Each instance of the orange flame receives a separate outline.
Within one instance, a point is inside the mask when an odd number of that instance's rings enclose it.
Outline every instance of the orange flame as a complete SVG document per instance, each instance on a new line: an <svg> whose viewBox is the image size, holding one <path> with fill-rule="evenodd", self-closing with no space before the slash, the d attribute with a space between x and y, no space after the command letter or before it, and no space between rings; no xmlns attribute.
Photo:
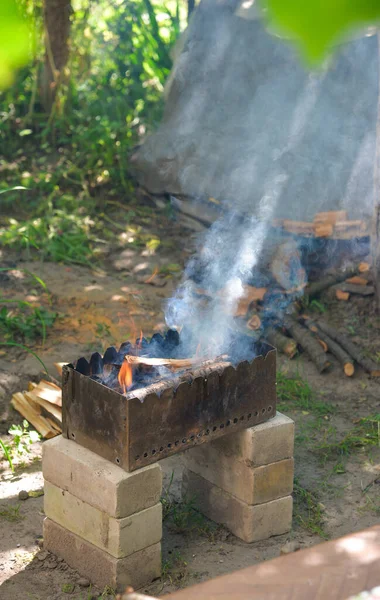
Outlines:
<svg viewBox="0 0 380 600"><path fill-rule="evenodd" d="M118 380L123 390L124 394L127 390L132 384L133 379L133 375L132 366L125 360L124 360L121 366L118 376Z"/></svg>

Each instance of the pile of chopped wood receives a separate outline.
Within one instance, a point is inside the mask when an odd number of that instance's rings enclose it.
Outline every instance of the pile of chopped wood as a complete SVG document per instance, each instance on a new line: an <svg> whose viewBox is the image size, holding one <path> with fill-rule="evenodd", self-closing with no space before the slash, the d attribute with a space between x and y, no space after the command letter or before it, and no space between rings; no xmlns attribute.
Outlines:
<svg viewBox="0 0 380 600"><path fill-rule="evenodd" d="M62 433L62 391L59 386L51 382L42 379L38 384L29 382L27 391L14 393L12 397L11 404L40 434L44 438L48 439L56 436Z"/></svg>
<svg viewBox="0 0 380 600"><path fill-rule="evenodd" d="M352 295L368 296L374 293L373 285L369 285L370 269L369 263L363 262L356 267L351 267L342 272L337 272L327 275L318 281L306 285L302 271L297 274L298 287L285 288L295 279L287 273L288 256L280 251L281 256L274 259L271 264L272 284L265 288L246 285L233 315L238 329L247 334L247 329L256 340L263 338L291 359L295 357L298 350L304 350L311 359L320 373L325 371L332 365L328 355L333 355L341 365L345 375L351 377L355 371L355 364L359 365L374 378L380 376L380 368L378 364L367 358L362 350L346 336L320 320L314 322L304 311L305 305L323 291L331 287L334 291L337 299L346 300ZM273 318L273 310L271 309L271 322L269 326L266 316L272 297L276 296L288 300L288 305L285 316L282 308L277 317ZM211 295L205 289L198 289L197 295L210 300ZM221 298L227 293L223 288L216 295ZM296 260L297 272L302 270ZM280 301L280 306L285 304L285 301ZM302 298L300 292L304 293Z"/></svg>

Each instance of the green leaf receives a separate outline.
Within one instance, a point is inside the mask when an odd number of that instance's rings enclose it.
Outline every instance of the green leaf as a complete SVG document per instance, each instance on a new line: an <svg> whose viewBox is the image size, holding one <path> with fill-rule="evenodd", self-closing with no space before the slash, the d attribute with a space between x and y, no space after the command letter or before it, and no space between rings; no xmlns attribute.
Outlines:
<svg viewBox="0 0 380 600"><path fill-rule="evenodd" d="M343 36L359 26L376 25L380 19L380 0L310 0L306 2L302 0L262 0L261 3L273 25L300 45L303 52L310 62L320 62L334 43L338 42Z"/></svg>
<svg viewBox="0 0 380 600"><path fill-rule="evenodd" d="M28 59L28 28L18 12L15 0L1 0L0 5L0 90L6 88L12 83L14 70L20 67L26 63Z"/></svg>

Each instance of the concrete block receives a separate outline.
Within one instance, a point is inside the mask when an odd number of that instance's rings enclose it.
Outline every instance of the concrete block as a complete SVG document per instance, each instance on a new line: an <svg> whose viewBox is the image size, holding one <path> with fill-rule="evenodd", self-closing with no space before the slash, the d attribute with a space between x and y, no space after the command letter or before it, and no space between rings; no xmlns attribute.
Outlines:
<svg viewBox="0 0 380 600"><path fill-rule="evenodd" d="M158 503L162 492L162 475L160 466L156 464L142 468L132 473L128 473L116 465L74 442L59 436L43 443L43 473L45 480L69 492L76 497L115 518L122 518L141 511Z"/></svg>
<svg viewBox="0 0 380 600"><path fill-rule="evenodd" d="M245 503L185 468L183 475L183 485L182 489L183 497L192 498L197 509L210 519L218 523L222 523L237 537L249 543L267 539L272 536L283 534L291 530L293 501L292 496L288 496L262 504L253 506Z"/></svg>
<svg viewBox="0 0 380 600"><path fill-rule="evenodd" d="M294 462L292 458L255 468L251 467L231 456L226 455L209 442L200 446L192 448L185 452L184 463L187 468L227 492L250 505L256 505L289 495L293 491Z"/></svg>
<svg viewBox="0 0 380 600"><path fill-rule="evenodd" d="M68 492L48 482L45 482L44 507L45 515L58 524L117 558L122 558L155 544L161 540L162 534L162 507L161 503L130 516L120 519L116 519L77 498Z"/></svg>
<svg viewBox="0 0 380 600"><path fill-rule="evenodd" d="M269 464L289 458L293 457L294 447L294 439L295 425L293 420L278 412L275 417L264 423L252 427L243 431L230 434L211 442L211 445L225 454L243 462L249 466L255 467Z"/></svg>
<svg viewBox="0 0 380 600"><path fill-rule="evenodd" d="M108 585L114 590L121 591L129 585L136 589L148 584L161 575L161 544L157 543L134 553L125 558L118 559L69 531L46 517L43 528L44 548L50 552L64 559L66 563L101 589Z"/></svg>

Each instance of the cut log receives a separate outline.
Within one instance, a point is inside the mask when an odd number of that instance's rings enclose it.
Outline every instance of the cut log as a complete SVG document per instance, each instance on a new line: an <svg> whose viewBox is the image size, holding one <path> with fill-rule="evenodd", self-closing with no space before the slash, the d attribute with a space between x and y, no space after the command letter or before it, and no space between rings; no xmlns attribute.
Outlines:
<svg viewBox="0 0 380 600"><path fill-rule="evenodd" d="M326 342L322 339L320 338L322 337L318 337L316 338L318 342L322 348L325 353L329 352L328 351L328 346Z"/></svg>
<svg viewBox="0 0 380 600"><path fill-rule="evenodd" d="M352 267L343 272L339 272L332 274L328 275L324 278L318 281L312 283L305 288L305 297L312 298L317 296L326 289L338 283L345 281L349 277L354 276L357 272L357 268Z"/></svg>
<svg viewBox="0 0 380 600"><path fill-rule="evenodd" d="M375 290L373 286L367 285L359 285L343 283L340 287L340 288L343 292L347 292L350 294L354 294L362 296L369 296L374 295Z"/></svg>
<svg viewBox="0 0 380 600"><path fill-rule="evenodd" d="M246 317L250 307L253 303L258 301L262 301L267 291L267 288L258 288L253 286L247 285L243 285L243 294L239 299L236 306L234 311L233 316L238 317ZM228 293L227 288L223 288L217 292L217 296L224 297Z"/></svg>
<svg viewBox="0 0 380 600"><path fill-rule="evenodd" d="M301 254L296 241L292 239L279 245L270 263L270 270L277 283L289 293L295 293L302 290L305 286L307 282L307 278L306 273L301 264Z"/></svg>
<svg viewBox="0 0 380 600"><path fill-rule="evenodd" d="M347 210L342 210L340 211L335 211L321 212L316 214L314 218L314 223L329 223L333 225L339 221L347 221Z"/></svg>
<svg viewBox="0 0 380 600"><path fill-rule="evenodd" d="M348 301L348 300L350 296L349 292L344 291L341 289L337 289L335 293L337 299L341 301Z"/></svg>
<svg viewBox="0 0 380 600"><path fill-rule="evenodd" d="M296 322L294 318L287 316L284 320L284 326L291 335L307 353L314 363L320 373L326 370L331 364L327 359L325 354L318 342L308 330Z"/></svg>
<svg viewBox="0 0 380 600"><path fill-rule="evenodd" d="M291 338L286 336L277 329L272 328L265 332L265 339L273 346L281 352L286 355L291 359L297 354L297 342Z"/></svg>
<svg viewBox="0 0 380 600"><path fill-rule="evenodd" d="M349 284L358 285L364 286L368 284L368 280L363 277L358 276L354 276L345 280L345 283Z"/></svg>
<svg viewBox="0 0 380 600"><path fill-rule="evenodd" d="M315 237L331 237L333 234L334 230L334 226L330 223L316 223L314 226L314 233Z"/></svg>
<svg viewBox="0 0 380 600"><path fill-rule="evenodd" d="M260 316L256 313L255 313L253 314L252 314L247 322L247 327L252 330L255 331L261 328L261 324L262 325Z"/></svg>
<svg viewBox="0 0 380 600"><path fill-rule="evenodd" d="M370 264L367 262L360 262L358 266L358 271L361 273L369 272L370 270Z"/></svg>
<svg viewBox="0 0 380 600"><path fill-rule="evenodd" d="M366 371L375 377L380 377L380 366L370 359L366 357L360 347L358 346L343 334L342 334L324 322L318 322L317 325L319 330L330 337L338 344Z"/></svg>
<svg viewBox="0 0 380 600"><path fill-rule="evenodd" d="M329 336L324 332L320 330L314 322L311 319L307 318L302 320L310 331L317 334L318 338L322 340L328 347L328 351L335 356L340 363L342 364L345 375L349 377L353 375L355 370L353 358L335 341Z"/></svg>

